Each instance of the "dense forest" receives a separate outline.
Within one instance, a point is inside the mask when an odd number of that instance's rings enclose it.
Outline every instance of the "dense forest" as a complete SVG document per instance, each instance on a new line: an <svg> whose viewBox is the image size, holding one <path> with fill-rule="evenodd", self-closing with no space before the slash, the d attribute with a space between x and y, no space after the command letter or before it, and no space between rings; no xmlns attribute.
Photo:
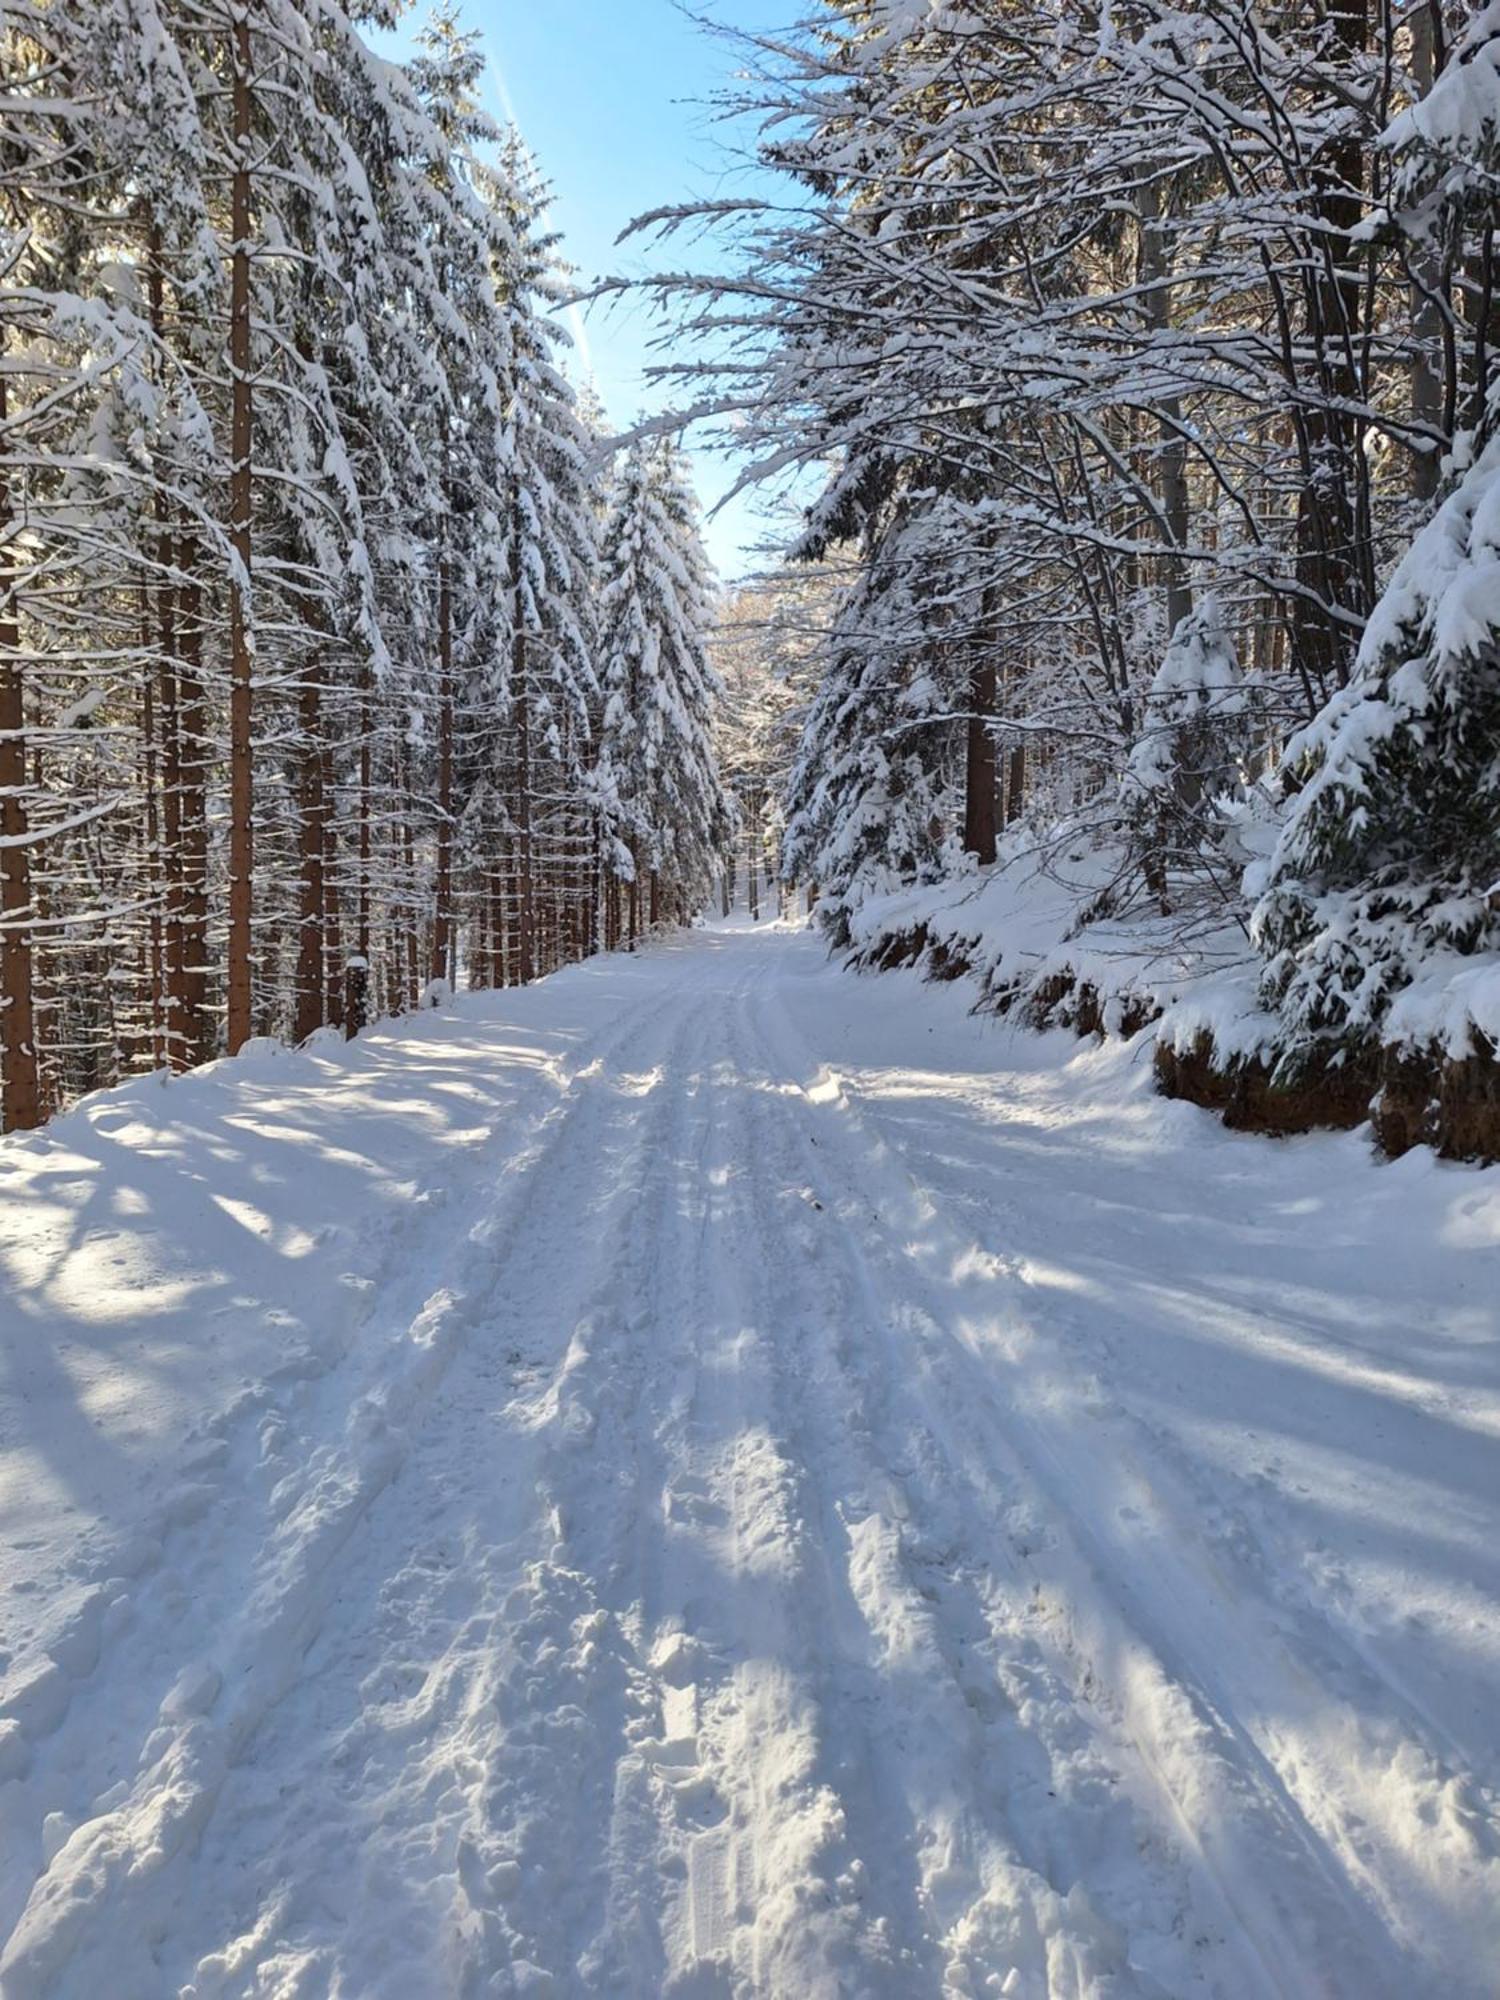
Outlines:
<svg viewBox="0 0 1500 2000"><path fill-rule="evenodd" d="M0 803L3 807L0 1004L6 1128L26 1128L81 1092L143 1067L186 1068L257 1036L346 1032L452 985L521 982L700 902L730 827L709 741L711 586L683 466L667 439L611 451L563 371L555 306L563 291L538 175L519 140L478 108L484 54L451 10L435 13L407 65L384 60L336 4L22 0L0 22L6 82L0 163Z"/></svg>
<svg viewBox="0 0 1500 2000"><path fill-rule="evenodd" d="M963 885L999 856L1073 868L1058 935L1113 920L1112 949L1141 968L1251 955L1258 971L1234 1018L1204 1013L1210 1071L1253 1055L1281 1088L1353 1078L1343 1108L1358 1122L1401 997L1403 1054L1441 1034L1442 1054L1491 1053L1500 1024L1500 441L1500 201L1500 8L1321 0L1282 6L826 0L803 32L742 41L747 80L723 107L758 131L757 180L746 193L645 219L669 239L705 226L719 238L719 264L656 280L673 350L662 377L753 461L746 477L817 487L793 554L821 579L827 605L801 748L785 768L783 870L817 888L831 939L888 954L920 950L941 895L877 921L870 908L900 884ZM949 907L946 941L1024 985L1003 933Z"/></svg>
<svg viewBox="0 0 1500 2000"><path fill-rule="evenodd" d="M1213 1096L1236 1067L1356 1119L1393 1063L1408 1087L1397 1135L1417 1136L1451 1060L1488 1096L1500 1017L1500 594L1495 588L1500 321L1500 9L1348 0L1253 8L826 0L782 36L738 35L728 129L755 135L745 192L663 209L634 226L669 241L707 229L714 255L640 280L664 316L666 412L619 447L569 374L558 305L570 292L527 150L478 108L483 53L452 11L437 12L404 65L371 52L386 17L300 0L33 3L6 13L7 120L0 141L0 420L4 434L0 637L4 1122L15 1127L135 1068L190 1065L256 1036L346 1032L454 986L517 982L740 893L755 913L806 890L832 943L886 963L934 943L1011 998L1029 983L1003 923L940 912L996 862L1068 889L1053 925L1142 968L1250 965L1238 997L1178 1019L1165 1080ZM766 574L719 596L676 440L694 423L736 455L744 484L788 487L799 522ZM1183 997L1136 977L1126 1018ZM1033 950L1031 974L1078 980Z"/></svg>

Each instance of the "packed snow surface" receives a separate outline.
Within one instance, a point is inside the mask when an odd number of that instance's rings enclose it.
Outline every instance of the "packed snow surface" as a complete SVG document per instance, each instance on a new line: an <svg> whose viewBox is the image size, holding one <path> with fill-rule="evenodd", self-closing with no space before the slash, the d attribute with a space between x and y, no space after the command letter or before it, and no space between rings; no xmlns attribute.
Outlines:
<svg viewBox="0 0 1500 2000"><path fill-rule="evenodd" d="M1145 1045L1092 1046L968 1017L960 990L836 972L806 934L730 928L576 969L523 993L467 998L361 1038L126 1086L0 1154L1 1365L0 1900L4 2000L447 2000L447 1996L1224 1996L1224 2000L1491 1995L1500 1958L1500 1171L1372 1162L1360 1135L1278 1143L1226 1134L1208 1114L1152 1096Z"/></svg>

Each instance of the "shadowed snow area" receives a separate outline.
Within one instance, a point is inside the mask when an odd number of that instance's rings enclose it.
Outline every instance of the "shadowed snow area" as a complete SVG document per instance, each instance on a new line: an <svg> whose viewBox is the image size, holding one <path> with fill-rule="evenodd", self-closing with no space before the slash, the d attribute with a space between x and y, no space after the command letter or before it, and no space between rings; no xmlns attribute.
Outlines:
<svg viewBox="0 0 1500 2000"><path fill-rule="evenodd" d="M1500 1171L1370 1162L1360 1136L1256 1141L1152 1094L1145 1049L1036 1036L968 1017L959 991L836 973L807 935L717 930L297 1054L261 1050L188 1079L131 1083L0 1154L0 1989L7 2000L447 2000L447 1996L1151 1996L1456 2000L1491 1993L1500 1951Z"/></svg>

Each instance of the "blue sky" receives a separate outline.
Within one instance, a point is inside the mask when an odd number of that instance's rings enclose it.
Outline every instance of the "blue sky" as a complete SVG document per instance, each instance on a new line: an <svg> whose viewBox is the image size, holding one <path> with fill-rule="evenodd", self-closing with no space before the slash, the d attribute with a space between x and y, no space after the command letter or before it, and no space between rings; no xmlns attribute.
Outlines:
<svg viewBox="0 0 1500 2000"><path fill-rule="evenodd" d="M614 240L635 214L697 195L731 192L747 184L733 159L734 135L718 125L706 101L733 76L738 58L732 43L697 26L670 0L463 0L463 17L482 32L491 64L491 110L514 118L554 191L553 222L581 279L647 268L653 253L642 240L617 249ZM610 418L623 428L660 403L643 380L652 325L644 306L628 301L595 305L584 324L595 381ZM749 504L740 500L706 526L710 548L721 574L730 579L750 566L745 552L761 533ZM736 27L777 29L799 13L798 0L702 0L696 11ZM733 482L725 462L697 450L693 461L701 497L711 503ZM670 250L670 262L687 256L680 241ZM409 34L421 17L415 10L405 25Z"/></svg>

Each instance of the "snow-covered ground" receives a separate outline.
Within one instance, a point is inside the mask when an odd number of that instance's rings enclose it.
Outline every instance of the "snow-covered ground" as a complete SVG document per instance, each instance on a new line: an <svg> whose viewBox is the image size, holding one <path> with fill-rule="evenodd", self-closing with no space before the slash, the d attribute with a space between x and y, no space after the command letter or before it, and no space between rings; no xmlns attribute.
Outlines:
<svg viewBox="0 0 1500 2000"><path fill-rule="evenodd" d="M36 1137L0 1145L1 1919L4 1999L447 2000L447 1996L1196 1996L1418 2000L1494 1994L1500 1955L1500 1171L1371 1162L1359 1135L1276 1143L1226 1134L1208 1114L1153 1097L1142 1047L1088 1045L969 1018L961 991L832 971L805 934L717 930L302 1054L261 1053L184 1081L125 1086Z"/></svg>

